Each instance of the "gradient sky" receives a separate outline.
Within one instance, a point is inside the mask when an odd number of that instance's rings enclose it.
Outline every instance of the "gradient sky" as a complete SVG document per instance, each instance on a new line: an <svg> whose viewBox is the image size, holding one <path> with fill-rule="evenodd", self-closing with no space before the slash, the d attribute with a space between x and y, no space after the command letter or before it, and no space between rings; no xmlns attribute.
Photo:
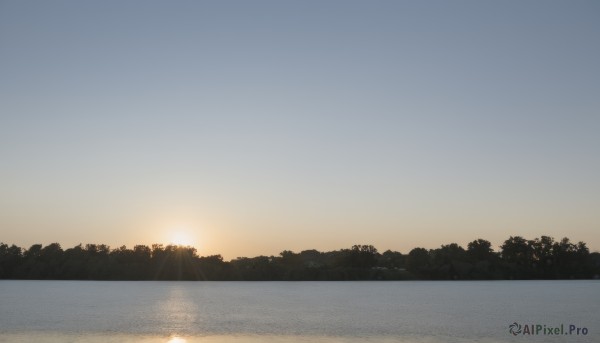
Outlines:
<svg viewBox="0 0 600 343"><path fill-rule="evenodd" d="M226 259L308 249L333 250L361 243L406 253L415 246L434 248L453 241L463 245L481 236L497 246L510 235L564 237L587 242L592 251L600 248L600 3L592 1L438 1L0 1L0 241L29 248L30 244L58 242L65 248L81 243L104 243L113 246L170 242L177 233L188 236L201 255L221 253Z"/></svg>

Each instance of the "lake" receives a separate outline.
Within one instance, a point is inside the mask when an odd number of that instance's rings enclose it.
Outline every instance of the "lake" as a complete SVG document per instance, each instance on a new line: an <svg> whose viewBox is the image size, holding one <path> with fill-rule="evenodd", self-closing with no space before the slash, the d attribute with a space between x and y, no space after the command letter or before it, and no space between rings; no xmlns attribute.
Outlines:
<svg viewBox="0 0 600 343"><path fill-rule="evenodd" d="M5 281L0 281L0 342L157 342L182 343L205 342L421 342L426 343L449 342L600 342L600 281L414 281L392 282L155 282L63 281Z"/></svg>

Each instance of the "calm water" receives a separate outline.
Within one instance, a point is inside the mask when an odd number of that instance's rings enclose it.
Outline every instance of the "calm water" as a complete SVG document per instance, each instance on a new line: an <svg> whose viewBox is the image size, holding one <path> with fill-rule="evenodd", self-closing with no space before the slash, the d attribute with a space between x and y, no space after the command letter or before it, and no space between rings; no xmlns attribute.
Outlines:
<svg viewBox="0 0 600 343"><path fill-rule="evenodd" d="M323 341L340 342L368 341L385 342L600 342L600 281L505 281L483 282L100 282L78 281L0 281L0 342L64 342L198 342L319 342ZM570 324L587 329L587 335L537 336L514 336L509 333L509 326L512 322L553 326L565 325L565 331Z"/></svg>

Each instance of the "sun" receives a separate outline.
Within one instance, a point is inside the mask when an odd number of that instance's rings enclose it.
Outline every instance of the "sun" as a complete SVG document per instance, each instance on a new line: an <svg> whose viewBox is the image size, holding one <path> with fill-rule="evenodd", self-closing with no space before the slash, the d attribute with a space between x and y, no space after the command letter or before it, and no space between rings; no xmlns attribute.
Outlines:
<svg viewBox="0 0 600 343"><path fill-rule="evenodd" d="M170 243L176 245L188 246L192 246L194 242L194 240L192 236L187 232L183 230L174 230L171 234Z"/></svg>

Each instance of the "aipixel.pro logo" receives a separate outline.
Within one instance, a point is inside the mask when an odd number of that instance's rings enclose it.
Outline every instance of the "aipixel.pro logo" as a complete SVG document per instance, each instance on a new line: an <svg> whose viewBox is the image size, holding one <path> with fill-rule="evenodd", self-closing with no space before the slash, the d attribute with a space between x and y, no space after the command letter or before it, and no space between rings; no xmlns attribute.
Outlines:
<svg viewBox="0 0 600 343"><path fill-rule="evenodd" d="M523 335L542 335L546 336L559 335L580 335L584 336L588 335L589 331L587 327L580 327L573 324L566 325L562 324L554 326L550 325L540 324L522 324L517 322L513 322L513 323L509 325L509 333L514 336Z"/></svg>

